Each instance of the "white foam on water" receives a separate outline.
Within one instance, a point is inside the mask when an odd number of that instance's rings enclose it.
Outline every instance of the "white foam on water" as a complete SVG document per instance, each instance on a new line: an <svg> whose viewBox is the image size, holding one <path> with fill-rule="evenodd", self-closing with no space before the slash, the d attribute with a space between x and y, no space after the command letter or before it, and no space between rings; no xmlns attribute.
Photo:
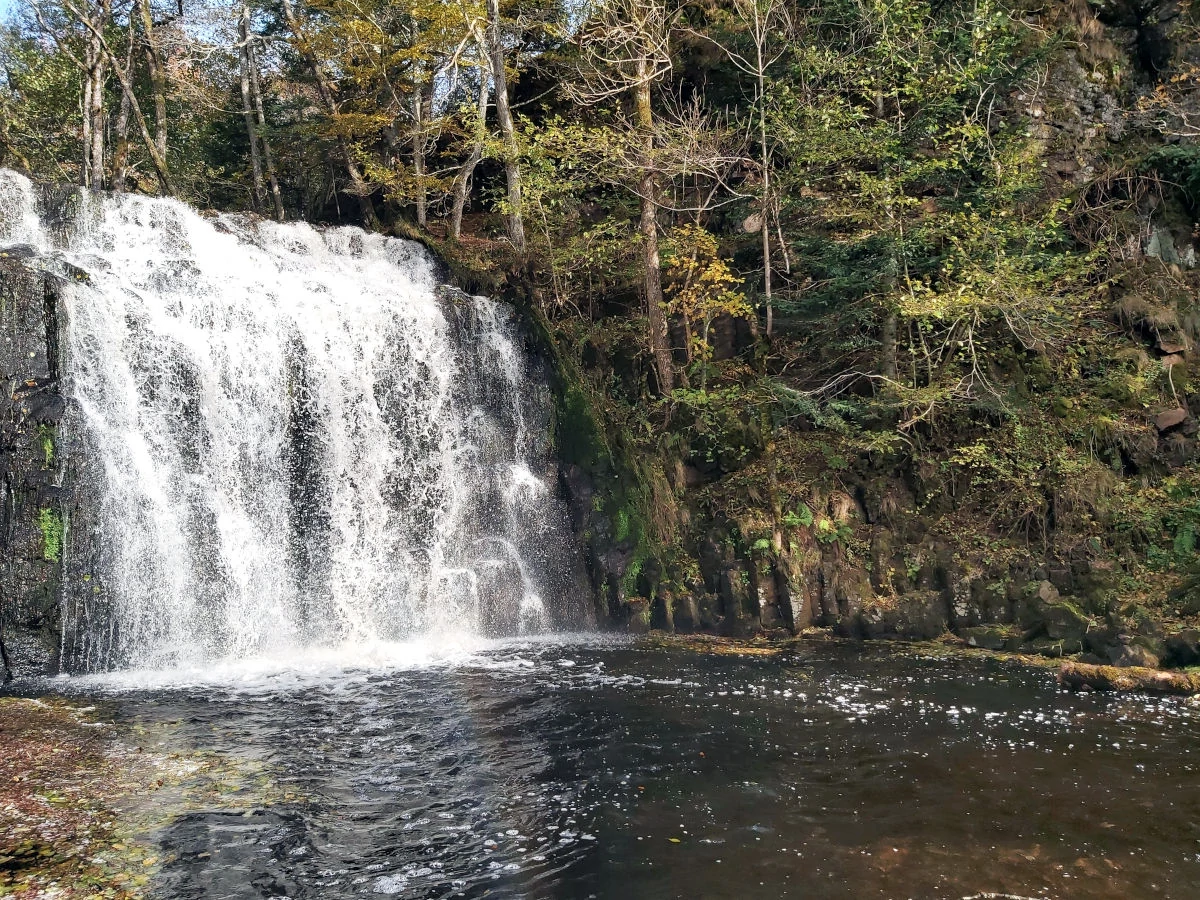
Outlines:
<svg viewBox="0 0 1200 900"><path fill-rule="evenodd" d="M562 668L561 653L573 650L626 646L629 641L624 636L577 633L550 634L504 638L488 638L467 632L403 641L347 642L337 646L305 646L282 652L215 659L202 664L180 664L158 668L127 668L81 675L61 675L45 681L57 693L95 695L170 690L217 690L219 695L270 697L318 688L328 692L349 691L362 682L398 674L434 670L484 671L500 676L520 676ZM604 684L612 680L598 673L580 672L576 679Z"/></svg>

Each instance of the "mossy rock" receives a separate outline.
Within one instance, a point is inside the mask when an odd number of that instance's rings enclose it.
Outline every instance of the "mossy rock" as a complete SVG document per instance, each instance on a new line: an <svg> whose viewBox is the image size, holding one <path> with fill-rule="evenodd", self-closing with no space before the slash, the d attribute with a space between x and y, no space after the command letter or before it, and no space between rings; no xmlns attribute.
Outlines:
<svg viewBox="0 0 1200 900"><path fill-rule="evenodd" d="M627 629L630 633L639 634L644 634L650 631L651 621L651 605L648 599L640 597L634 597L626 602L627 620Z"/></svg>
<svg viewBox="0 0 1200 900"><path fill-rule="evenodd" d="M1087 632L1097 623L1074 603L1062 597L1057 589L1049 581L1029 582L1026 587L1018 616L1019 625L1030 633L1043 632L1048 639L1058 642L1067 641L1073 646L1078 643L1081 647Z"/></svg>
<svg viewBox="0 0 1200 900"><path fill-rule="evenodd" d="M1059 640L1068 639L1075 642L1081 642L1092 624L1092 620L1073 604L1065 600L1058 603L1047 605L1044 611L1047 635L1052 639Z"/></svg>
<svg viewBox="0 0 1200 900"><path fill-rule="evenodd" d="M606 445L597 426L594 412L586 394L580 386L573 384L566 387L559 399L555 435L559 457L565 462L577 464L589 472L599 469L607 459L608 454Z"/></svg>
<svg viewBox="0 0 1200 900"><path fill-rule="evenodd" d="M696 599L696 603L700 628L708 630L716 629L722 621L721 600L715 593L707 592L699 595Z"/></svg>
<svg viewBox="0 0 1200 900"><path fill-rule="evenodd" d="M1143 667L1120 668L1111 666L1092 665L1075 662L1067 662L1062 665L1058 674L1059 685L1074 691L1143 691L1151 693L1186 695L1200 693L1200 674L1164 671Z"/></svg>
<svg viewBox="0 0 1200 900"><path fill-rule="evenodd" d="M984 649L997 651L1005 649L1009 642L1015 636L1010 628L998 626L979 626L960 629L957 634L970 646Z"/></svg>
<svg viewBox="0 0 1200 900"><path fill-rule="evenodd" d="M1024 645L1023 651L1054 658L1077 654L1083 652L1083 645L1081 640L1072 638L1064 638L1058 639L1047 637L1042 637L1033 640Z"/></svg>
<svg viewBox="0 0 1200 900"><path fill-rule="evenodd" d="M1037 355L1026 363L1024 367L1029 387L1038 392L1044 392L1052 387L1056 379L1054 369L1048 357L1044 355Z"/></svg>
<svg viewBox="0 0 1200 900"><path fill-rule="evenodd" d="M1109 659L1114 667L1125 668L1157 668L1160 663L1160 656L1141 643L1130 641L1126 643L1120 643L1109 649Z"/></svg>

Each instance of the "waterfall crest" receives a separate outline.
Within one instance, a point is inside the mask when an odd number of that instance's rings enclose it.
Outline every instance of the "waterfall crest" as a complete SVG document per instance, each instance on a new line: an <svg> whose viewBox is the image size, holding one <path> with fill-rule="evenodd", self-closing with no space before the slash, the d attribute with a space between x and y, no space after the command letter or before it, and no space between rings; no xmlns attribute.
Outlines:
<svg viewBox="0 0 1200 900"><path fill-rule="evenodd" d="M543 631L572 618L559 606L573 564L568 531L557 496L548 444L550 402L511 311L500 303L439 288L434 264L421 245L361 231L259 221L240 216L204 216L172 200L79 194L68 219L49 226L28 180L0 172L0 244L29 244L43 257L57 256L86 273L65 284L61 341L64 393L71 398L70 439L97 483L92 549L96 593L65 604L65 656L84 669L169 665L354 641L395 640L462 631L488 636Z"/></svg>

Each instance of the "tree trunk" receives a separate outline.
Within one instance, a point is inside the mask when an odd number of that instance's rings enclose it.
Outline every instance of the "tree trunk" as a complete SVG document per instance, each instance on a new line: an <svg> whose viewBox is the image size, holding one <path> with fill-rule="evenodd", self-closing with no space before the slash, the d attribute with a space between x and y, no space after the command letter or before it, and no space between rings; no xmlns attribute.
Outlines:
<svg viewBox="0 0 1200 900"><path fill-rule="evenodd" d="M651 105L651 88L645 60L638 60L639 81L635 87L635 101L638 127L643 132L644 154L639 189L641 209L639 223L643 246L644 284L649 326L648 342L655 364L659 392L665 395L675 387L674 366L670 350L667 324L664 310L657 222L658 207L655 180L651 159L653 148L653 117Z"/></svg>
<svg viewBox="0 0 1200 900"><path fill-rule="evenodd" d="M111 190L117 193L123 193L125 189L129 148L129 127L130 105L128 96L122 92L118 115L114 130L115 138L112 168ZM129 41L124 70L129 71L133 59L134 43L134 30L129 28Z"/></svg>
<svg viewBox="0 0 1200 900"><path fill-rule="evenodd" d="M413 168L417 192L416 196L417 226L422 229L427 228L427 195L424 181L425 175L425 136L424 132L425 118L424 90L420 84L413 84L412 113L413 122L412 137Z"/></svg>
<svg viewBox="0 0 1200 900"><path fill-rule="evenodd" d="M894 311L890 311L886 314L881 331L881 374L886 378L892 381L896 380L898 376L897 345L898 339L898 316Z"/></svg>
<svg viewBox="0 0 1200 900"><path fill-rule="evenodd" d="M775 433L775 425L769 404L759 404L759 420L760 432L764 441L764 455L766 466L768 497L772 514L772 546L776 553L783 552L783 536L781 525L783 514L782 494L779 488L777 443Z"/></svg>
<svg viewBox="0 0 1200 900"><path fill-rule="evenodd" d="M263 153L276 221L283 222L285 217L280 188L269 138L266 132L266 124L259 73L253 42L246 45L249 64L251 94L255 110L259 136Z"/></svg>
<svg viewBox="0 0 1200 900"><path fill-rule="evenodd" d="M113 156L113 171L111 183L111 189L117 193L124 193L126 184L128 158L130 145L129 138L129 119L130 107L128 97L122 93L118 116L114 129L115 135L115 146Z"/></svg>
<svg viewBox="0 0 1200 900"><path fill-rule="evenodd" d="M765 69L762 52L762 45L760 40L756 44L757 76L756 89L759 113L760 160L762 168L762 193L760 203L762 252L763 256L764 290L766 314L766 335L769 339L772 334L774 313L773 308L770 227L770 162L766 130Z"/></svg>
<svg viewBox="0 0 1200 900"><path fill-rule="evenodd" d="M82 141L80 163L79 183L86 188L90 188L92 184L91 157L92 141L92 127L91 110L94 64L91 51L90 41L85 56L83 86L80 107L82 118Z"/></svg>
<svg viewBox="0 0 1200 900"><path fill-rule="evenodd" d="M476 133L470 154L456 175L453 188L453 201L450 225L450 238L455 241L460 240L463 214L468 193L468 189L473 172L482 156L486 131L486 117L489 93L487 76L480 70L480 85L478 95Z"/></svg>
<svg viewBox="0 0 1200 900"><path fill-rule="evenodd" d="M882 324L880 340L881 348L880 373L887 379L895 381L898 376L897 348L899 319L894 309L885 310L885 317ZM881 85L876 87L875 96L876 115L879 120L883 120L886 111L884 90ZM884 283L888 293L895 289L896 275L894 268L886 278ZM890 182L886 207L889 221L894 218L891 197Z"/></svg>
<svg viewBox="0 0 1200 900"><path fill-rule="evenodd" d="M152 162L163 193L169 195L174 194L174 188L169 172L165 155L160 153L157 145L150 133L149 128L133 89L130 78L131 64L123 69L105 40L100 29L68 0L64 1L63 8L85 26L98 41L122 88L123 94L137 123L147 150Z"/></svg>
<svg viewBox="0 0 1200 900"><path fill-rule="evenodd" d="M85 160L83 178L84 186L98 190L103 188L104 174L104 91L105 69L103 52L93 41L89 41L87 52L88 69L85 81L85 107L83 121L85 148Z"/></svg>
<svg viewBox="0 0 1200 900"><path fill-rule="evenodd" d="M0 667L3 671L3 676L0 684L7 684L13 680L14 675L7 649L4 641L3 628L0 624Z"/></svg>
<svg viewBox="0 0 1200 900"><path fill-rule="evenodd" d="M762 209L763 222L761 233L763 260L766 319L766 334L768 338L772 335L773 329L772 267L770 257L771 251L768 220L769 213L765 200Z"/></svg>
<svg viewBox="0 0 1200 900"><path fill-rule="evenodd" d="M104 145L105 129L104 89L106 78L106 59L98 35L102 34L111 15L111 0L104 0L97 7L92 20L96 28L89 33L85 54L85 75L83 112L83 129L84 147L81 183L86 187L99 190L104 187Z"/></svg>
<svg viewBox="0 0 1200 900"><path fill-rule="evenodd" d="M522 207L522 189L519 162L519 150L515 135L515 128L509 102L504 50L501 39L499 0L487 0L488 16L488 47L495 92L497 119L504 143L507 201L506 226L508 236L517 252L524 252L526 244Z"/></svg>
<svg viewBox="0 0 1200 900"><path fill-rule="evenodd" d="M655 188L653 174L646 170L641 182L641 211L639 225L643 241L644 282L650 333L648 337L655 364L660 393L669 393L674 387L674 366L669 347L667 325L664 311L657 229L657 204L650 198Z"/></svg>
<svg viewBox="0 0 1200 900"><path fill-rule="evenodd" d="M106 74L105 60L102 53L97 55L97 62L93 82L90 112L91 123L91 156L90 165L92 172L92 187L101 189L104 185L106 116L104 101Z"/></svg>
<svg viewBox="0 0 1200 900"><path fill-rule="evenodd" d="M145 55L154 105L155 130L154 135L155 146L160 157L165 160L168 154L167 145L168 124L166 106L166 75L163 55L155 35L150 0L141 0L138 4L145 43Z"/></svg>
<svg viewBox="0 0 1200 900"><path fill-rule="evenodd" d="M243 110L243 116L249 144L252 174L252 187L251 198L254 211L261 214L263 210L263 198L265 193L257 132L257 127L251 94L249 46L249 6L243 3L238 25L240 46L240 86Z"/></svg>
<svg viewBox="0 0 1200 900"><path fill-rule="evenodd" d="M305 49L302 29L290 0L282 0L282 7L289 26L296 40L297 48L313 76L320 97L331 117L338 118L339 112L328 78L319 62L311 51ZM357 164L355 163L345 139L339 134L336 141L338 151L344 162L351 184L352 192L357 196L365 224L369 228L375 228L379 224L370 195L370 191Z"/></svg>

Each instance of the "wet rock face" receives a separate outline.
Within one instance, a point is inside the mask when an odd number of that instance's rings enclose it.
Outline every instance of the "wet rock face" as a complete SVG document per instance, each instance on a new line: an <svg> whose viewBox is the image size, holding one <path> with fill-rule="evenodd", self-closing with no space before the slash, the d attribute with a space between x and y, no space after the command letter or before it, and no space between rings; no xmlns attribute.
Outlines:
<svg viewBox="0 0 1200 900"><path fill-rule="evenodd" d="M77 410L65 393L60 339L66 323L64 293L69 283L88 280L89 274L53 253L44 253L26 245L0 247L0 380L4 392L0 401L0 627L12 669L18 674L55 673L61 668L63 606L102 593L101 580L95 576L98 548L91 539L101 475L82 442ZM61 220L77 196L73 189L44 188L43 195L45 218L52 223Z"/></svg>
<svg viewBox="0 0 1200 900"><path fill-rule="evenodd" d="M38 660L21 659L38 648L38 642L17 639L9 641L26 652L14 652L14 666L40 667L53 662L49 658L57 644L62 566L67 521L64 488L65 462L59 439L59 427L67 410L67 402L59 391L58 306L61 276L40 271L33 253L8 253L0 257L0 377L5 391L0 406L0 466L3 472L0 496L0 624L9 635L16 631L37 632L45 651Z"/></svg>

